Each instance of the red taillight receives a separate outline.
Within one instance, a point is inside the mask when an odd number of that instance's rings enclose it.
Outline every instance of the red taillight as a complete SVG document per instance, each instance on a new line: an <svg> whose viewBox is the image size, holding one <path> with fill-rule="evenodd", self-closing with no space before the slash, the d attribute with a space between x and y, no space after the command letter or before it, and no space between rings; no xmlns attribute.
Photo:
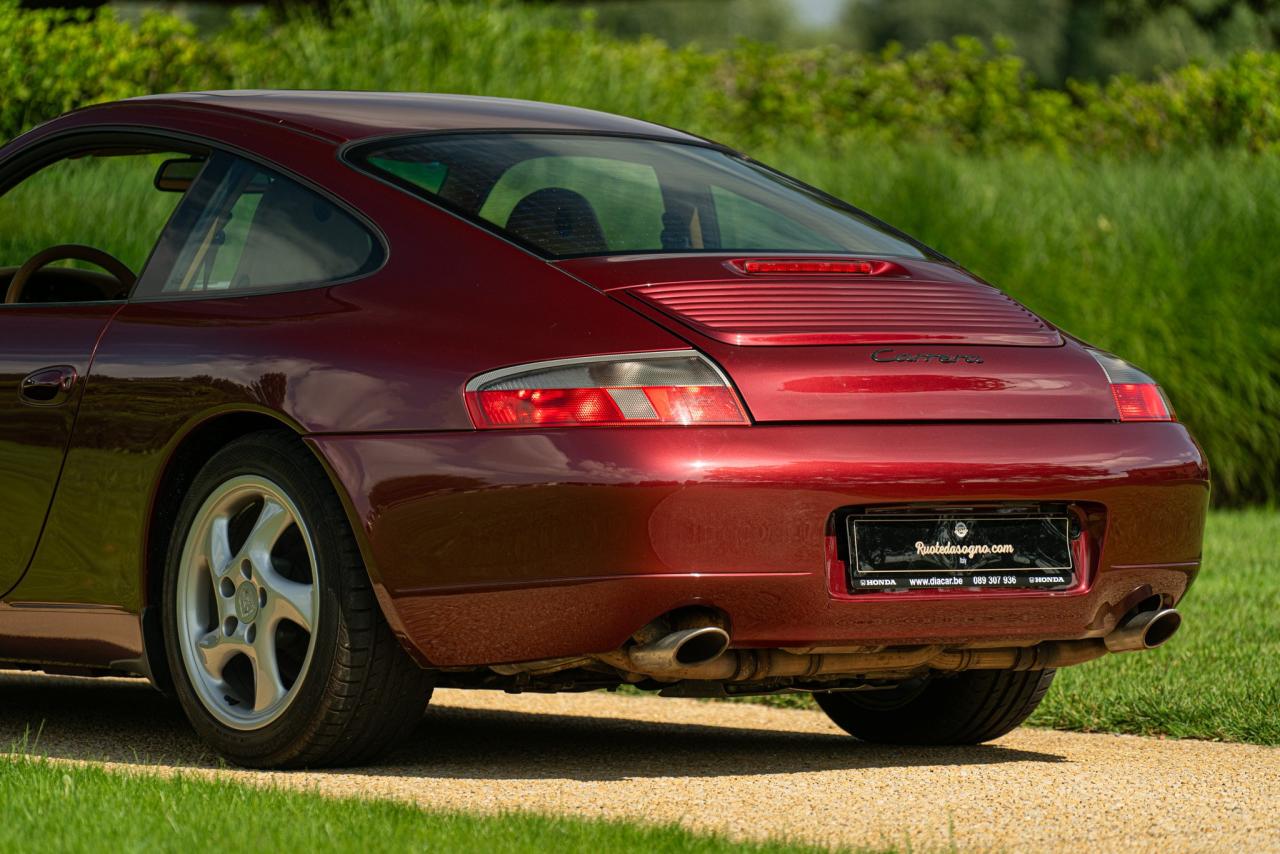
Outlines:
<svg viewBox="0 0 1280 854"><path fill-rule="evenodd" d="M738 398L715 368L699 354L682 351L672 353L630 355L589 359L578 362L539 363L485 374L468 384L466 400L474 425L479 428L513 428L539 426L705 425L749 423Z"/></svg>
<svg viewBox="0 0 1280 854"><path fill-rule="evenodd" d="M1089 353L1101 367L1108 380L1120 421L1170 421L1174 419L1172 409L1159 386L1152 378L1137 368L1112 354L1090 349Z"/></svg>
<svg viewBox="0 0 1280 854"><path fill-rule="evenodd" d="M625 420L607 391L602 389L524 389L516 391L502 390L475 392L468 395L473 417L480 416L477 422L499 427L547 424L590 424L615 423Z"/></svg>
<svg viewBox="0 0 1280 854"><path fill-rule="evenodd" d="M768 275L789 274L812 275L903 275L906 271L899 265L888 261L851 259L847 260L762 259L735 259L726 263L738 272L750 275Z"/></svg>
<svg viewBox="0 0 1280 854"><path fill-rule="evenodd" d="M1120 417L1120 421L1171 421L1171 414L1160 390L1155 384L1122 383L1112 383L1111 389Z"/></svg>

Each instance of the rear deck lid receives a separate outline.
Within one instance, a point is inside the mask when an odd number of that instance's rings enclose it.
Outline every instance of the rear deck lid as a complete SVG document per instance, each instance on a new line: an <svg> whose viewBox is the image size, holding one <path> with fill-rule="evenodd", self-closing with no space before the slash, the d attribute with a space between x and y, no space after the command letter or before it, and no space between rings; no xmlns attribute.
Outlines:
<svg viewBox="0 0 1280 854"><path fill-rule="evenodd" d="M561 262L562 267L607 290L624 290L629 298L640 300L703 335L727 343L744 346L931 343L1052 347L1063 344L1058 332L1013 299L994 288L943 265L882 260L857 261L774 259L650 259L630 258Z"/></svg>
<svg viewBox="0 0 1280 854"><path fill-rule="evenodd" d="M1012 298L947 263L901 259L752 258L704 255L583 258L557 262L562 269L630 305L713 356L733 379L756 421L862 420L1115 420L1116 410L1105 376L1087 352Z"/></svg>

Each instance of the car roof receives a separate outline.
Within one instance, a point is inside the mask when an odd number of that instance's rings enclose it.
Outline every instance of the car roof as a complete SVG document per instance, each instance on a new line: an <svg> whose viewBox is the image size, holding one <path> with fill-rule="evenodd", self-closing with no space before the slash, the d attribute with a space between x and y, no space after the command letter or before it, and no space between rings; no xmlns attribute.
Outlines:
<svg viewBox="0 0 1280 854"><path fill-rule="evenodd" d="M344 142L400 133L469 130L554 130L634 135L689 142L703 141L698 137L652 123L598 111L541 102L477 96L413 93L285 90L226 90L144 96L115 103L182 106L225 111L284 125ZM90 110L109 110L111 105L102 105Z"/></svg>

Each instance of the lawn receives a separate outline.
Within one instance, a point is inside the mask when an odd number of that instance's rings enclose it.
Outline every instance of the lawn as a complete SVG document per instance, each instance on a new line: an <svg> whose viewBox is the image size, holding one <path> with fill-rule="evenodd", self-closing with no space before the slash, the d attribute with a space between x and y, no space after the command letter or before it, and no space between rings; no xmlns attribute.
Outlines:
<svg viewBox="0 0 1280 854"><path fill-rule="evenodd" d="M0 759L0 799L5 817L0 823L0 850L33 852L164 851L181 852L250 847L264 851L370 851L595 852L630 850L652 852L757 852L767 854L817 851L821 849L780 843L745 845L717 836L696 834L676 826L643 826L624 823L547 817L521 813L490 816L424 811L410 805L380 800L332 799L313 793L284 791L187 777L171 779L69 766L15 756Z"/></svg>
<svg viewBox="0 0 1280 854"><path fill-rule="evenodd" d="M1280 512L1259 510L1215 513L1209 522L1202 573L1180 607L1186 619L1181 632L1164 647L1147 653L1116 655L1060 672L1045 702L1031 720L1036 725L1083 731L1107 731L1280 745L1280 562Z"/></svg>
<svg viewBox="0 0 1280 854"><path fill-rule="evenodd" d="M1182 630L1165 646L1154 651L1114 655L1059 672L1050 693L1030 721L1030 725L1088 732L1114 732L1280 745L1280 589L1280 512L1255 510L1213 512L1207 532L1202 573L1179 608L1185 617ZM772 705L815 708L809 695L782 695L759 699Z"/></svg>

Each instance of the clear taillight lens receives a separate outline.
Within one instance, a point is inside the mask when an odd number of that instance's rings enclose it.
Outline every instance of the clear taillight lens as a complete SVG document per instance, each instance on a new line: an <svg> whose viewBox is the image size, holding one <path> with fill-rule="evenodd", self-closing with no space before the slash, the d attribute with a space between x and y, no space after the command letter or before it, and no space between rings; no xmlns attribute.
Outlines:
<svg viewBox="0 0 1280 854"><path fill-rule="evenodd" d="M1091 349L1090 353L1106 374L1117 409L1120 421L1173 421L1174 417L1172 408L1155 380L1136 367L1111 354Z"/></svg>
<svg viewBox="0 0 1280 854"><path fill-rule="evenodd" d="M467 384L466 401L476 428L518 428L536 426L590 426L728 424L749 424L742 404L722 373L705 357L691 350L656 353L630 354L529 364L492 372L477 377Z"/></svg>

